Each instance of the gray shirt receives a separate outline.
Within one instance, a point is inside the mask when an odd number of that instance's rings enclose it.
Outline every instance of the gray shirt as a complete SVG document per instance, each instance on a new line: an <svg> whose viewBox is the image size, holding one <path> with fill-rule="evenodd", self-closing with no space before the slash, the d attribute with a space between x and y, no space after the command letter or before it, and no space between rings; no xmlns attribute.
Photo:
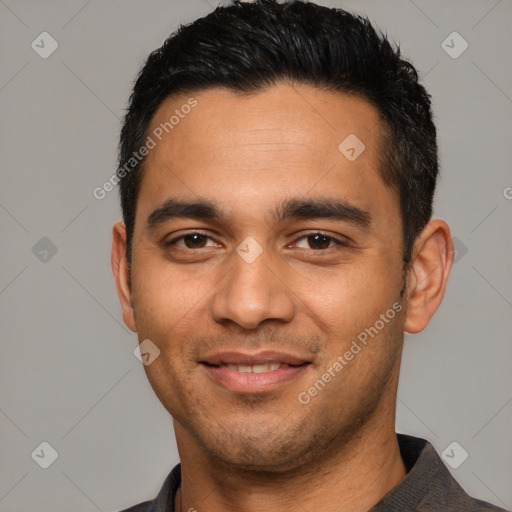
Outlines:
<svg viewBox="0 0 512 512"><path fill-rule="evenodd" d="M431 444L426 440L403 434L396 433L402 458L407 471L406 477L395 487L384 496L369 512L492 512L506 512L506 510L469 496L453 477ZM154 500L145 502L127 509L121 512L174 512L174 506L175 494L181 483L181 467L179 463L172 470L166 479L158 495Z"/></svg>

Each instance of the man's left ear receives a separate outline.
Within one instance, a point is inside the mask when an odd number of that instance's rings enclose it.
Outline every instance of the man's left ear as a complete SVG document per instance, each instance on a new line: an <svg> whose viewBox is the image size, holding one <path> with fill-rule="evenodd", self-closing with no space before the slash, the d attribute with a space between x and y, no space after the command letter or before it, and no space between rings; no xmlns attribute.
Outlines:
<svg viewBox="0 0 512 512"><path fill-rule="evenodd" d="M449 228L446 222L439 219L430 221L417 237L413 247L411 263L407 277L407 310L404 331L413 334L422 331L427 325L442 301L446 288L449 274L453 264L454 256L454 248Z"/></svg>

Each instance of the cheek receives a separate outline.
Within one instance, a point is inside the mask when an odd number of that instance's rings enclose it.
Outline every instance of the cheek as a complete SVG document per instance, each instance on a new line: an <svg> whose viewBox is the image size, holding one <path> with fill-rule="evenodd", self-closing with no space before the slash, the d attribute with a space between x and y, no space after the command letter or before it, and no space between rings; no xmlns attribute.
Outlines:
<svg viewBox="0 0 512 512"><path fill-rule="evenodd" d="M189 314L196 307L200 304L201 298L205 292L201 285L195 287L196 281L179 271L161 258L153 257L147 257L142 265L134 265L133 280L133 296L136 306L136 319L139 335L144 335L148 330L148 338L150 332L161 335L173 328Z"/></svg>
<svg viewBox="0 0 512 512"><path fill-rule="evenodd" d="M192 399L190 391L190 382L186 377L188 372L182 368L180 359L174 354L169 353L169 346L165 345L162 349L161 355L150 365L144 367L147 378L154 392L160 401L172 416L181 418L183 410L182 404L188 402Z"/></svg>
<svg viewBox="0 0 512 512"><path fill-rule="evenodd" d="M324 324L325 329L340 335L357 334L357 329L362 329L379 318L380 314L385 312L398 298L401 280L401 272L392 268L396 266L396 261L391 262L385 255L374 253L347 264L315 271L308 274L304 273L290 283L290 287L310 312L314 312L315 316Z"/></svg>

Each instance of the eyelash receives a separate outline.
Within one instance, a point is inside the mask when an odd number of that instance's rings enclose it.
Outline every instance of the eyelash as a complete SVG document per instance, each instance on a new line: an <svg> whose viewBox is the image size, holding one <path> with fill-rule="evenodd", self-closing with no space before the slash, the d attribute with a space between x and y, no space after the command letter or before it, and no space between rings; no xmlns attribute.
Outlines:
<svg viewBox="0 0 512 512"><path fill-rule="evenodd" d="M328 235L321 232L312 232L312 233L299 237L296 241L302 240L306 238L312 237L316 235L320 235L324 237L330 241L335 243L335 246L347 247L349 242L340 240ZM195 231L178 237L164 244L166 248L171 248L176 242L185 238L189 236L199 235L208 239L215 240L207 234L199 231ZM324 252L334 248L334 246L326 249L304 249L304 250L313 252L317 253L320 252ZM203 249L201 248L194 249L186 248L179 248L182 250L187 251L193 251Z"/></svg>

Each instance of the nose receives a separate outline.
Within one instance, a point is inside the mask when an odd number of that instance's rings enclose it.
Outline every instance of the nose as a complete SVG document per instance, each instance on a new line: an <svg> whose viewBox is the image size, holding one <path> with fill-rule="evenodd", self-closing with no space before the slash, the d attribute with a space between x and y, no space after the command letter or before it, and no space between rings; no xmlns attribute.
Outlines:
<svg viewBox="0 0 512 512"><path fill-rule="evenodd" d="M296 308L294 300L294 294L279 275L277 269L271 268L271 258L267 258L264 250L255 261L247 261L238 254L233 255L232 267L225 277L213 296L210 303L212 317L217 323L224 324L232 321L245 329L254 329L266 320L275 320L285 323L291 321L294 316Z"/></svg>

